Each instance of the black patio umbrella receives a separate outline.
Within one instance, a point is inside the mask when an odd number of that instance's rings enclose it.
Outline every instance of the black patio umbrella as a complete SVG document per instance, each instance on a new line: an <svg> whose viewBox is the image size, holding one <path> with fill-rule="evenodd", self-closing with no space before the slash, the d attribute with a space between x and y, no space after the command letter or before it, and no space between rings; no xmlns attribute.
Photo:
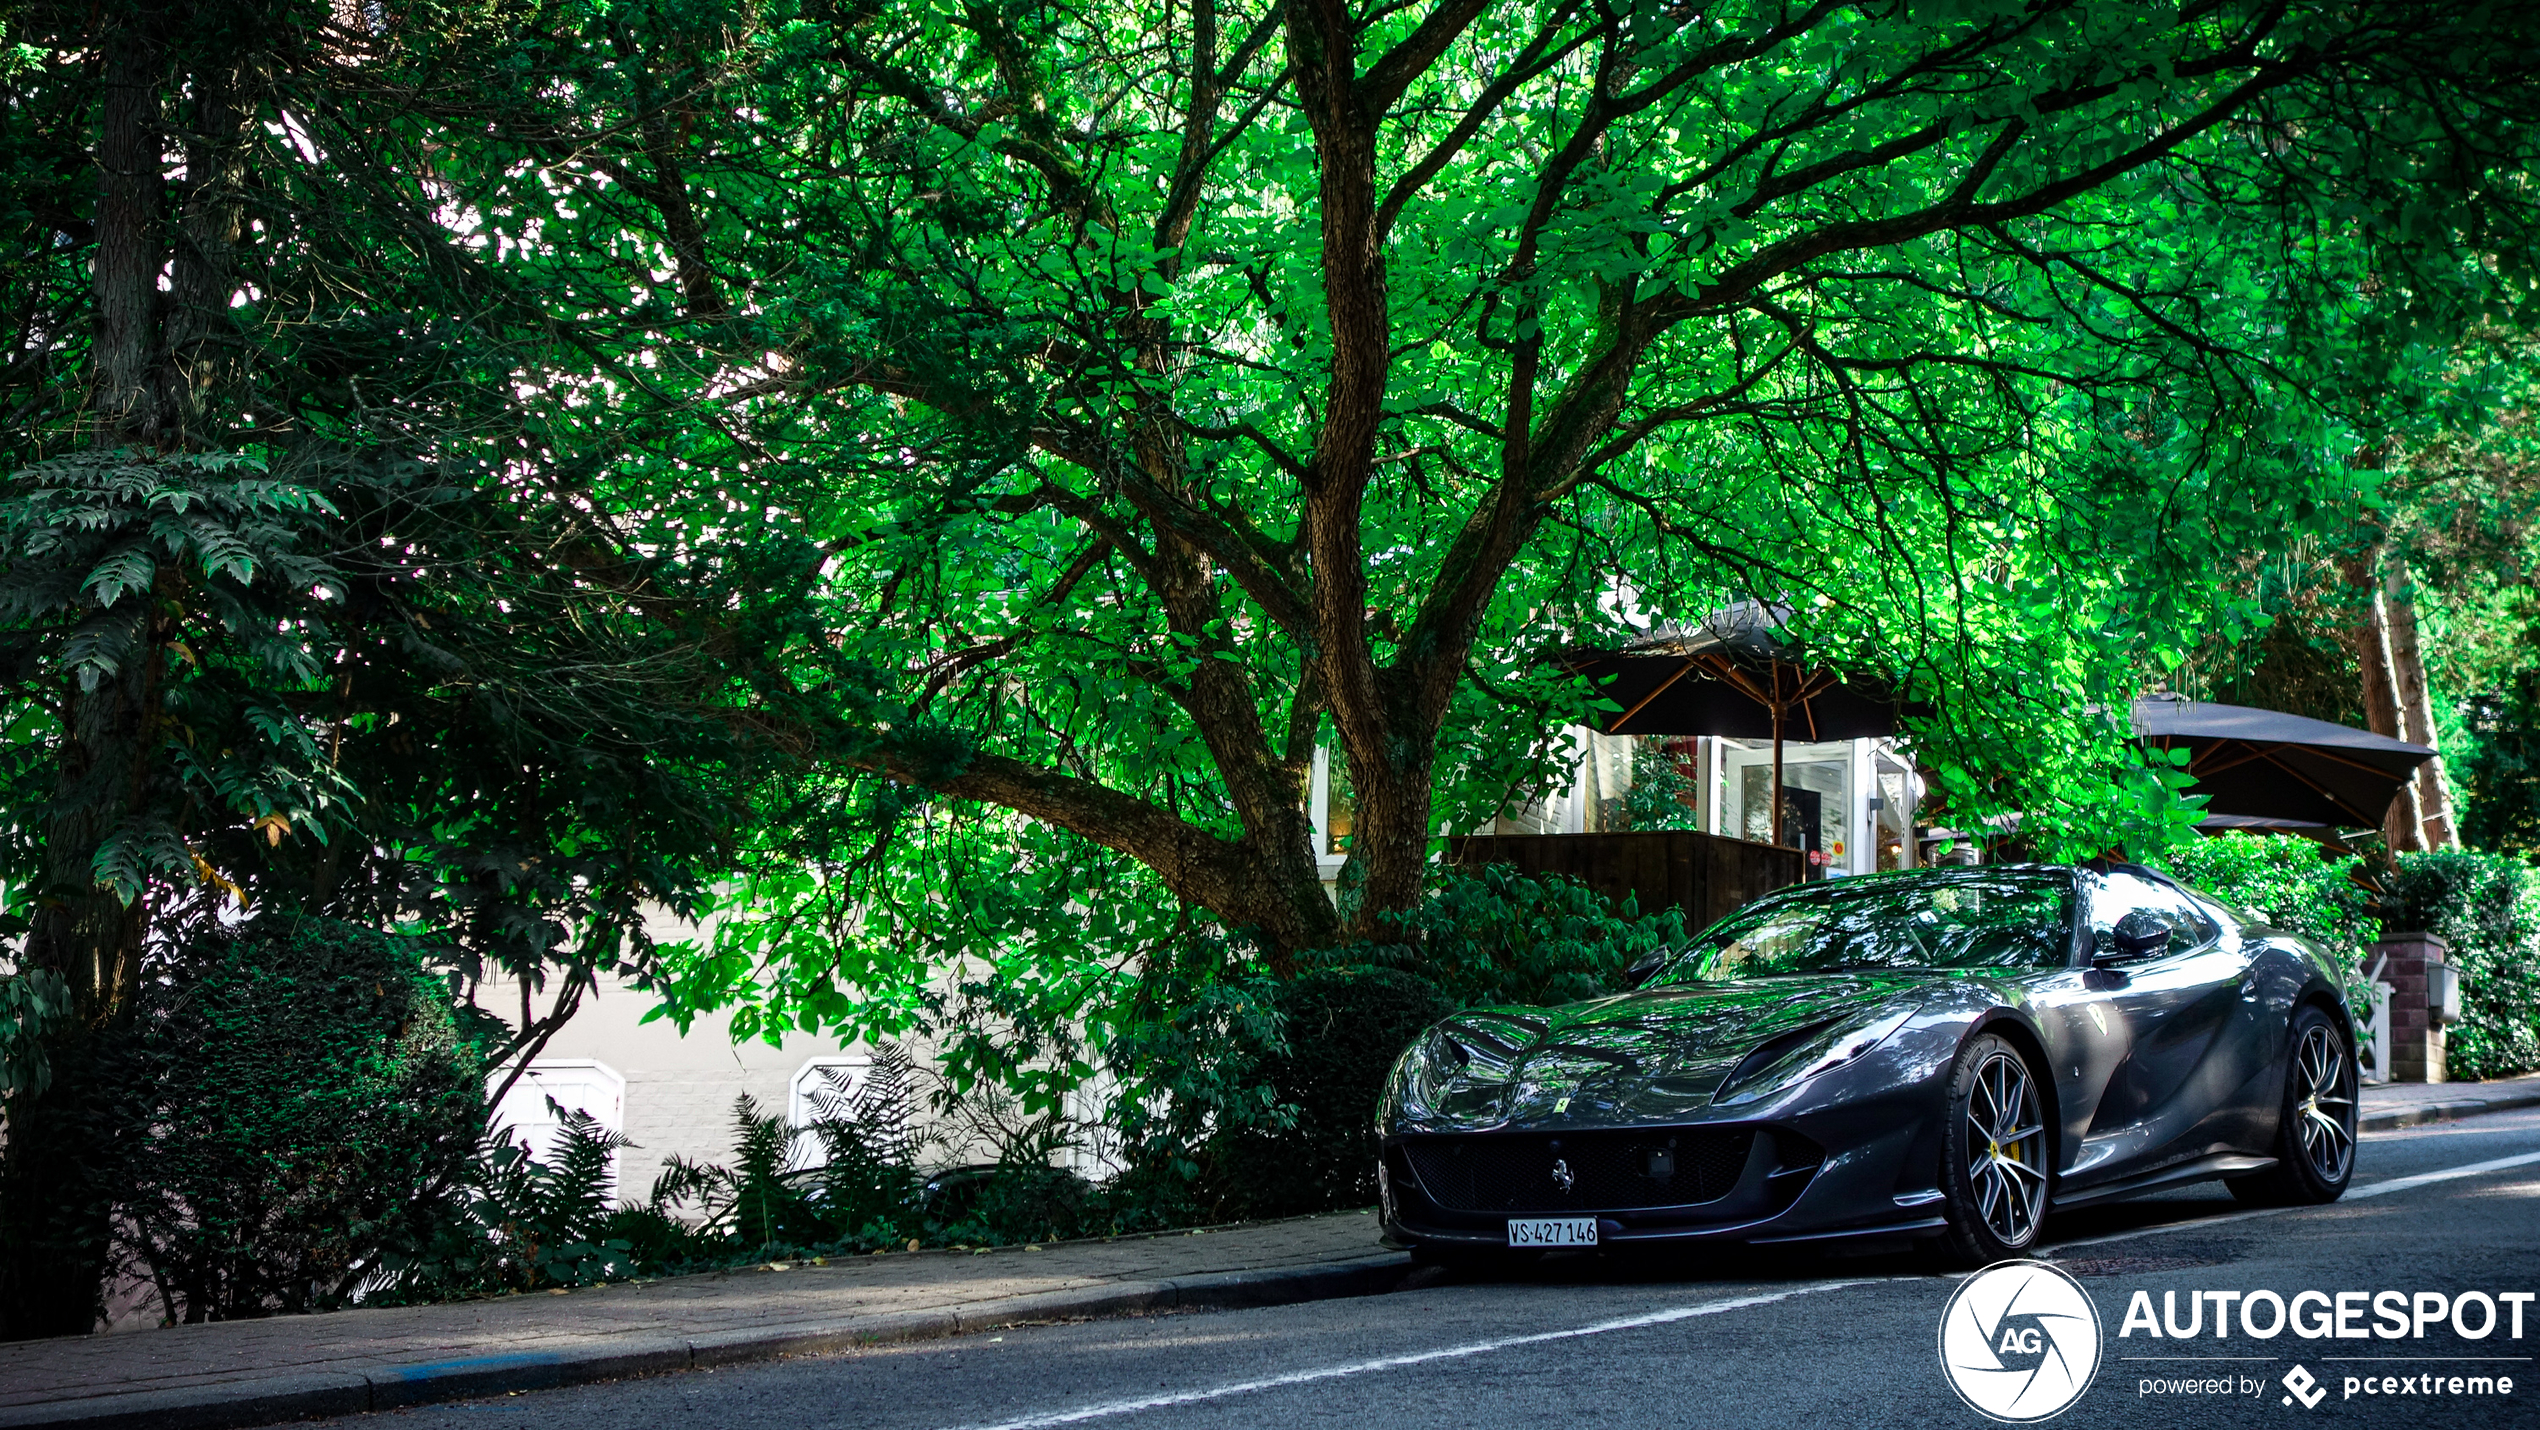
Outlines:
<svg viewBox="0 0 2540 1430"><path fill-rule="evenodd" d="M1622 708L1603 723L1604 734L1769 738L1773 743L1773 786L1782 788L1784 739L1837 740L1894 735L1903 716L1929 714L1930 706L1908 701L1887 681L1815 665L1780 633L1789 610L1748 600L1723 608L1690 630L1663 629L1617 650L1573 650L1560 658ZM1772 803L1774 844L1782 843L1783 801L1777 794Z"/></svg>
<svg viewBox="0 0 2540 1430"><path fill-rule="evenodd" d="M2195 702L2171 695L2149 695L2134 702L2134 731L2147 747L2190 751L2186 771L2198 780L2192 793L2208 795L2207 816L2238 816L2269 826L2379 827L2400 788L2435 751L2426 747L2322 721L2256 708Z"/></svg>
<svg viewBox="0 0 2540 1430"><path fill-rule="evenodd" d="M2325 843L2338 843L2338 827L2309 821L2281 819L2268 816L2233 814L2214 814L2209 812L2199 820L2196 826L2200 832L2211 835L2238 831L2293 834Z"/></svg>

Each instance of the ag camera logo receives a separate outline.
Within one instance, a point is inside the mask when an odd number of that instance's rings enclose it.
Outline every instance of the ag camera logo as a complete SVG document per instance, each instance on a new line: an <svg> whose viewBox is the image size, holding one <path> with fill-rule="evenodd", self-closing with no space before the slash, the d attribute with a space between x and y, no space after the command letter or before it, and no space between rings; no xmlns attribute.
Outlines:
<svg viewBox="0 0 2540 1430"><path fill-rule="evenodd" d="M2054 1418L2079 1400L2091 1384L2101 1360L2102 1328L2095 1306L2079 1282L2058 1268L2034 1261L2008 1261L1987 1268L1963 1280L1945 1308L1939 1333L1939 1353L1944 1375L1963 1401L1982 1416L2009 1423L2029 1423Z"/></svg>

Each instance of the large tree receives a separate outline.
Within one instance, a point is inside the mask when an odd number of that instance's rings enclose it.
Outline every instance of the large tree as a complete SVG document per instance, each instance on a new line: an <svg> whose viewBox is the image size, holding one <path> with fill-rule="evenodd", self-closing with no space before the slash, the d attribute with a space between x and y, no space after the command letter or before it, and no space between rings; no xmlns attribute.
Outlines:
<svg viewBox="0 0 2540 1430"><path fill-rule="evenodd" d="M805 562L766 571L755 547L706 572L633 548L573 493L573 472L605 457L562 435L515 378L589 335L558 332L526 284L444 212L431 158L452 133L423 95L497 116L513 101L510 30L458 9L422 13L395 45L324 4L240 3L14 9L5 131L9 362L0 369L0 462L0 892L6 892L5 1154L0 1154L0 1336L87 1331L110 1217L89 1162L125 1130L87 1073L125 1037L152 958L245 907L326 914L425 933L464 990L519 1016L510 1052L535 1049L607 967L646 965L645 919L664 904L679 912L727 861L754 741L732 717L731 672L765 592L798 589Z"/></svg>
<svg viewBox="0 0 2540 1430"><path fill-rule="evenodd" d="M2113 657L2162 661L2235 609L2208 580L2210 558L2324 519L2359 487L2342 422L2411 382L2405 353L2527 299L2529 32L2517 7L1879 5L846 7L691 0L361 8L245 1L24 13L9 154L22 230L13 389L27 459L85 447L417 462L535 513L564 578L717 654L728 677L705 702L822 763L1057 825L1146 864L1174 894L1286 951L1373 932L1412 900L1440 821L1486 818L1520 786L1545 724L1582 698L1532 659L1544 646L1744 590L1793 602L1823 648L1948 684L1957 732L2076 717ZM138 937L112 890L68 893L103 824L53 833L45 960L101 959ZM66 705L63 771L91 770L153 720L144 659ZM1322 894L1301 793L1316 747L1328 743L1357 800L1341 908ZM1969 753L1952 788L2036 803L2049 792ZM679 599L648 569L666 560L716 578Z"/></svg>
<svg viewBox="0 0 2540 1430"><path fill-rule="evenodd" d="M2405 384L2407 345L2528 298L2529 29L2514 8L2381 5L1304 4L1232 6L615 7L607 45L556 33L575 138L551 143L536 220L650 226L658 281L676 280L708 359L686 365L696 410L826 550L830 623L873 671L840 761L1070 829L1150 865L1174 893L1287 949L1370 932L1411 901L1440 821L1489 816L1561 692L1524 665L1531 648L1594 631L1631 599L1669 614L1736 588L1794 601L1828 646L1946 676L1963 703L2082 705L2100 665L2173 659L2204 625L2236 618L2210 579L2210 558L2321 521L2363 483L2342 460L2362 397ZM1341 909L1321 892L1301 793L1318 741L1343 760L1357 803Z"/></svg>

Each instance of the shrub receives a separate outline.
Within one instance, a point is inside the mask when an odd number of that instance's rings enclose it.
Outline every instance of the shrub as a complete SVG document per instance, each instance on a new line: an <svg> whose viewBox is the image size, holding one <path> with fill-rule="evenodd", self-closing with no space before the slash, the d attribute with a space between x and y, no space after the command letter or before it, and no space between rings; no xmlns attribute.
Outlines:
<svg viewBox="0 0 2540 1430"><path fill-rule="evenodd" d="M850 1092L842 1074L831 1071L827 1088L813 1096L815 1118L798 1129L743 1095L735 1105L733 1165L694 1163L674 1156L656 1181L646 1206L629 1211L669 1223L691 1206L698 1212L682 1254L691 1259L759 1258L817 1247L870 1250L897 1243L915 1230L922 1182L914 1163L921 1146L911 1126L916 1104L914 1060L895 1043L878 1046L863 1087ZM797 1155L807 1144L820 1150L817 1159Z"/></svg>
<svg viewBox="0 0 2540 1430"><path fill-rule="evenodd" d="M1397 968L1345 966L1312 970L1289 983L1278 996L1285 1030L1284 1047L1263 1056L1258 1071L1293 1118L1285 1127L1245 1127L1228 1132L1218 1164L1230 1211L1245 1216L1277 1216L1369 1205L1375 1200L1373 1120L1383 1081L1400 1054L1422 1030L1457 1007L1435 984Z"/></svg>
<svg viewBox="0 0 2540 1430"><path fill-rule="evenodd" d="M1654 737L1640 739L1633 750L1632 782L1621 801L1624 826L1635 831L1698 829L1699 780L1683 773L1684 758L1673 747L1681 743L1667 738Z"/></svg>
<svg viewBox="0 0 2540 1430"><path fill-rule="evenodd" d="M2371 991L2364 978L2365 946L2379 936L2371 911L2371 895L2356 879L2361 860L2354 856L2336 856L2306 838L2233 831L2172 846L2163 856L2172 874L2265 923L2306 937L2328 952L2341 972L2345 996L2359 1023L2369 1018Z"/></svg>
<svg viewBox="0 0 2540 1430"><path fill-rule="evenodd" d="M917 1208L927 1239L961 1245L996 1245L1064 1240L1136 1229L1144 1206L1133 1185L1097 1186L1073 1171L1049 1165L999 1164L956 1169L928 1180Z"/></svg>
<svg viewBox="0 0 2540 1430"><path fill-rule="evenodd" d="M2446 940L2449 962L2460 971L2464 1021L2448 1030L2446 1056L2447 1075L2469 1080L2503 1077L2540 1069L2540 881L2530 867L2509 856L2466 850L2401 853L2389 882L2383 925L2390 930L2424 930Z"/></svg>
<svg viewBox="0 0 2540 1430"><path fill-rule="evenodd" d="M1109 1085L1103 1127L1125 1168L1101 1188L1102 1198L1121 1230L1202 1223L1234 1215L1220 1163L1239 1133L1273 1133L1291 1126L1295 1115L1261 1073L1262 1060L1285 1049L1282 984L1264 972L1256 949L1223 937L1199 936L1160 946L1147 955L1133 998L1125 1000L1108 1034L1103 1063Z"/></svg>
<svg viewBox="0 0 2540 1430"><path fill-rule="evenodd" d="M1276 994L1282 1038L1259 1052L1252 1069L1289 1122L1231 1129L1219 1139L1214 1173L1225 1210L1247 1216L1285 1215L1372 1204L1375 1197L1372 1121L1384 1077L1421 1029L1463 1006L1560 1004L1603 996L1619 989L1623 972L1642 955L1682 945L1687 937L1680 912L1671 908L1643 918L1628 900L1620 910L1591 888L1559 875L1528 875L1510 865L1445 870L1406 924L1408 942L1348 947L1324 954Z"/></svg>
<svg viewBox="0 0 2540 1430"><path fill-rule="evenodd" d="M2359 977L2366 945L2378 937L2367 891L2354 879L2361 860L2353 856L2334 856L2308 839L2234 831L2173 846L2165 856L2168 869L2181 880L2274 925L2305 936L2324 947Z"/></svg>
<svg viewBox="0 0 2540 1430"><path fill-rule="evenodd" d="M728 1167L671 1157L653 1187L650 1209L665 1215L681 1205L695 1203L704 1214L696 1230L709 1241L728 1243L736 1251L754 1254L761 1248L802 1246L834 1239L839 1233L812 1195L811 1179L790 1168L796 1133L783 1117L759 1112L754 1100L744 1094L735 1104L733 1164Z"/></svg>
<svg viewBox="0 0 2540 1430"><path fill-rule="evenodd" d="M123 1249L160 1291L169 1318L191 1323L342 1306L398 1252L428 1239L456 1201L484 1122L482 1070L476 1050L459 1037L448 992L409 941L332 920L269 915L230 932L207 934L165 960L141 993L136 1036L102 1070L121 1120L112 1171Z"/></svg>
<svg viewBox="0 0 2540 1430"><path fill-rule="evenodd" d="M613 1207L609 1199L613 1153L632 1144L584 1113L563 1108L549 1100L561 1124L551 1160L542 1163L500 1129L486 1135L468 1181L467 1194L452 1213L434 1226L431 1240L416 1254L394 1257L370 1298L381 1303L449 1299L467 1295L591 1285L636 1274L640 1259L624 1223L637 1209ZM684 1246L686 1231L673 1222L649 1228L664 1248Z"/></svg>
<svg viewBox="0 0 2540 1430"><path fill-rule="evenodd" d="M1446 873L1397 943L1332 950L1283 983L1267 978L1246 946L1212 934L1149 950L1135 999L1105 1029L1103 1064L1115 1090L1108 1119L1126 1170L1099 1185L1047 1162L1059 1143L1084 1130L987 1079L950 1098L948 1074L935 1099L999 1147L999 1164L922 1176L912 1129L918 1073L902 1051L882 1044L868 1082L852 1096L833 1087L809 1127L794 1128L743 1099L734 1112L734 1154L724 1163L673 1161L642 1204L604 1205L607 1134L570 1118L551 1167L508 1148L490 1147L465 1213L429 1251L406 1264L386 1297L420 1299L923 1244L986 1245L1035 1242L1366 1205L1375 1200L1372 1119L1382 1082L1402 1049L1436 1019L1472 1003L1561 1002L1608 993L1640 954L1684 941L1681 917L1633 918L1579 883L1498 866ZM823 1150L817 1165L793 1166L788 1155L808 1137Z"/></svg>
<svg viewBox="0 0 2540 1430"><path fill-rule="evenodd" d="M1510 864L1488 864L1446 870L1407 922L1416 942L1406 950L1366 950L1363 961L1401 965L1426 977L1461 1006L1508 1004L1549 1005L1602 996L1620 987L1622 973L1642 955L1685 944L1688 936L1681 911L1669 907L1644 916L1629 898L1619 908L1585 885L1557 874L1527 875Z"/></svg>

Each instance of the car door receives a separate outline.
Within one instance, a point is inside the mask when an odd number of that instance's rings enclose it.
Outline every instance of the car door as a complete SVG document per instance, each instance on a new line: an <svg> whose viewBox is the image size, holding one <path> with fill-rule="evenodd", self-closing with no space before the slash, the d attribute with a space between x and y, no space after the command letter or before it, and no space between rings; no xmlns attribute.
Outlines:
<svg viewBox="0 0 2540 1430"><path fill-rule="evenodd" d="M2238 1025L2253 1015L2246 987L2250 961L2240 941L2183 891L2163 881L2123 870L2087 879L2089 936L2094 964L2091 974L2110 1020L2121 1028L2124 1048L2098 1101L2081 1161L2095 1181L2136 1174L2207 1153L2218 1123L2232 1114L2251 1069L2245 1066L2253 1040ZM2138 956L2120 956L2120 936L2154 946Z"/></svg>

